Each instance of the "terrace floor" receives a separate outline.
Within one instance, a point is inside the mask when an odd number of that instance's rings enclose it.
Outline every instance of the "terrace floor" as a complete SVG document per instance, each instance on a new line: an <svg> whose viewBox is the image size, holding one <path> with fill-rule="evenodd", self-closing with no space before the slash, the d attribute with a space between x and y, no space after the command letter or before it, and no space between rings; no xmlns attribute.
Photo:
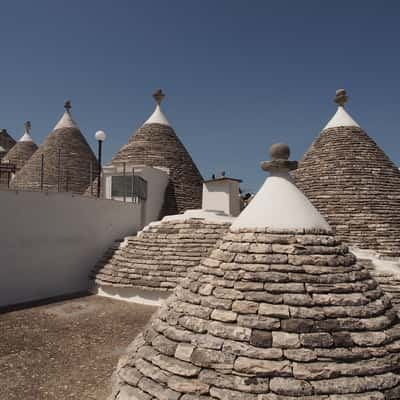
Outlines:
<svg viewBox="0 0 400 400"><path fill-rule="evenodd" d="M85 399L106 400L110 393L110 378L118 360L125 348L145 326L156 307L133 304L96 296L89 296L0 314L0 400L56 400L80 400Z"/></svg>

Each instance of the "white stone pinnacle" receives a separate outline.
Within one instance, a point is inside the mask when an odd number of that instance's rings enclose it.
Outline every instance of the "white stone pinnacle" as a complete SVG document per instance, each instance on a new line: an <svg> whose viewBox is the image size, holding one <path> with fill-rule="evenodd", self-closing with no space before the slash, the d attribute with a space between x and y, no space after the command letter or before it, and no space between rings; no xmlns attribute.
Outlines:
<svg viewBox="0 0 400 400"><path fill-rule="evenodd" d="M339 105L337 111L328 123L324 128L323 130L330 128L338 127L343 126L353 126L360 127L358 123L354 120L344 108L343 106Z"/></svg>
<svg viewBox="0 0 400 400"><path fill-rule="evenodd" d="M262 163L262 168L272 174L266 180L261 188L249 204L236 219L232 226L233 230L243 228L251 229L290 230L304 230L320 229L330 231L331 229L328 223L300 190L295 186L288 171L296 168L296 162L288 161L290 151L286 144L275 144L269 149L273 161Z"/></svg>
<svg viewBox="0 0 400 400"><path fill-rule="evenodd" d="M66 110L61 118L58 122L54 127L53 130L64 128L78 128L77 124L76 123L72 118L69 111L67 110Z"/></svg>
<svg viewBox="0 0 400 400"><path fill-rule="evenodd" d="M155 123L164 125L169 126L170 126L170 123L169 122L162 111L159 104L157 104L155 109L151 116L148 119L143 125Z"/></svg>

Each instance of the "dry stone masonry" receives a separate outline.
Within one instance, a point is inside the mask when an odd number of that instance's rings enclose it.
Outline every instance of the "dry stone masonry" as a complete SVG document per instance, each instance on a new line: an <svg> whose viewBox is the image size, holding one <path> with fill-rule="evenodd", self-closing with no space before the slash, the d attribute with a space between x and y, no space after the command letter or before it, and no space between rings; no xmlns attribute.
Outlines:
<svg viewBox="0 0 400 400"><path fill-rule="evenodd" d="M152 223L136 236L127 237L123 242L117 243L111 248L106 253L96 266L92 278L97 285L110 285L116 287L134 287L148 290L171 291L186 275L189 268L198 265L201 258L206 256L220 238L229 228L231 221L220 222L197 219L185 219L184 214L180 220L166 220Z"/></svg>
<svg viewBox="0 0 400 400"><path fill-rule="evenodd" d="M113 400L136 400L290 400L299 399L322 400L391 400L400 398L400 323L389 299L368 272L329 229L318 228L326 222L314 218L314 226L300 228L298 215L309 208L310 202L292 185L292 202L286 202L286 209L270 210L271 204L258 201L272 184L277 193L285 194L289 180L286 172L293 167L280 150L272 153L273 161L262 166L273 173L247 208L247 217L243 212L208 257L202 260L177 287L144 331L135 339L121 359L113 378ZM264 228L251 226L251 214L270 216L272 211L293 217L293 227L283 229L278 221L263 217ZM260 203L266 210L260 212Z"/></svg>
<svg viewBox="0 0 400 400"><path fill-rule="evenodd" d="M76 124L72 119L70 112L70 102L66 102L65 106L66 110L64 115L44 142L16 175L11 184L11 189L24 190L40 190L42 181L43 183L43 189L49 191L66 191L83 194L90 185L92 180L97 176L98 166L97 160L92 150ZM43 156L43 182L42 180L42 155Z"/></svg>
<svg viewBox="0 0 400 400"><path fill-rule="evenodd" d="M299 168L295 173L296 184L307 196L332 226L336 228L337 235L346 242L359 248L373 250L383 255L395 257L400 257L400 171L380 148L346 112L343 107L347 97L343 90L339 90L335 101L339 104L338 111L309 149L300 163Z"/></svg>
<svg viewBox="0 0 400 400"><path fill-rule="evenodd" d="M17 172L20 170L31 157L38 147L33 141L29 133L31 126L29 120L25 124L25 131L23 135L20 139L9 151L5 156L2 161L3 162L14 164Z"/></svg>
<svg viewBox="0 0 400 400"><path fill-rule="evenodd" d="M194 162L175 132L161 112L159 105L163 96L162 91L157 91L154 95L157 102L156 110L151 118L140 128L134 133L127 144L121 148L111 161L112 165L120 165L124 163L134 165L144 165L154 167L164 167L169 169L170 180L165 193L163 208L161 212L161 216L181 213L188 209L197 209L201 208L202 187L202 177Z"/></svg>
<svg viewBox="0 0 400 400"><path fill-rule="evenodd" d="M0 129L0 149L1 147L0 156L0 161L7 153L16 143L16 142L8 133L6 129Z"/></svg>

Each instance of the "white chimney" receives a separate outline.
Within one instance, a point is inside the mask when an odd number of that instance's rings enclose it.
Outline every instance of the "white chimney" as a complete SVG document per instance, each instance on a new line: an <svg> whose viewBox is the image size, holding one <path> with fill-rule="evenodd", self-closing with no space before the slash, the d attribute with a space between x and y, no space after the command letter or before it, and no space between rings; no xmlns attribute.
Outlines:
<svg viewBox="0 0 400 400"><path fill-rule="evenodd" d="M231 216L236 217L240 212L240 198L239 187L242 180L230 178L223 176L222 177L210 180L204 181L203 184L202 207L205 210L222 211Z"/></svg>

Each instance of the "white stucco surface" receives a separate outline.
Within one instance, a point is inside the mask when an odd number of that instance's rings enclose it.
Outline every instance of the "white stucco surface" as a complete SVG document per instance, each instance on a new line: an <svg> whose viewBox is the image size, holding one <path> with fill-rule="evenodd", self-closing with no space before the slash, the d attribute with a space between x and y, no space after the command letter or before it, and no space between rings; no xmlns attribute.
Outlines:
<svg viewBox="0 0 400 400"><path fill-rule="evenodd" d="M137 232L140 225L140 215L137 205L72 195L68 193L53 193L0 191L0 253L1 257L0 278L0 306L35 300L87 290L89 283L88 276L94 265L114 241Z"/></svg>
<svg viewBox="0 0 400 400"><path fill-rule="evenodd" d="M329 230L330 228L327 222L300 190L296 187L288 173L275 173L268 177L261 188L247 207L242 212L232 225L232 229L245 228L258 228L285 229L324 229Z"/></svg>
<svg viewBox="0 0 400 400"><path fill-rule="evenodd" d="M69 112L67 111L65 111L63 115L54 127L53 130L64 128L78 128L78 127L76 123L72 118Z"/></svg>
<svg viewBox="0 0 400 400"><path fill-rule="evenodd" d="M240 182L236 180L226 178L224 179L218 179L211 181L207 181L203 183L202 202L202 208L210 210L220 210L225 212L227 215L238 216L240 212L240 203L239 190Z"/></svg>
<svg viewBox="0 0 400 400"><path fill-rule="evenodd" d="M343 106L338 106L338 108L335 114L323 129L324 130L330 128L342 126L353 126L360 127L358 123L354 120L344 108Z"/></svg>
<svg viewBox="0 0 400 400"><path fill-rule="evenodd" d="M192 209L194 210L188 210L181 214L173 215L164 217L161 221L183 221L189 219L201 219L210 222L221 222L219 223L228 222L232 222L236 219L232 216L231 216L220 210Z"/></svg>
<svg viewBox="0 0 400 400"><path fill-rule="evenodd" d="M26 130L19 140L19 142L33 142L33 141L30 135Z"/></svg>
<svg viewBox="0 0 400 400"><path fill-rule="evenodd" d="M132 174L132 169L134 169L134 173L147 181L147 200L141 205L142 209L142 219L141 228L149 223L158 219L160 214L164 199L164 195L169 179L169 171L167 168L155 167L150 167L142 165L128 164L127 162L125 171L126 175ZM105 197L108 199L112 199L112 176L123 176L123 166L118 166L110 165L103 168L103 184L105 188ZM113 198L114 200L123 201L123 198L119 197L117 198ZM130 197L126 197L126 202L130 202L132 200Z"/></svg>
<svg viewBox="0 0 400 400"><path fill-rule="evenodd" d="M165 291L155 291L143 290L138 288L130 287L115 287L104 285L96 285L90 290L95 294L105 297L111 298L117 300L125 301L139 304L152 305L158 306L168 297L171 295L171 292Z"/></svg>
<svg viewBox="0 0 400 400"><path fill-rule="evenodd" d="M165 125L170 126L170 124L166 117L162 111L159 105L157 104L155 109L151 116L148 119L143 125L154 123L162 124Z"/></svg>

